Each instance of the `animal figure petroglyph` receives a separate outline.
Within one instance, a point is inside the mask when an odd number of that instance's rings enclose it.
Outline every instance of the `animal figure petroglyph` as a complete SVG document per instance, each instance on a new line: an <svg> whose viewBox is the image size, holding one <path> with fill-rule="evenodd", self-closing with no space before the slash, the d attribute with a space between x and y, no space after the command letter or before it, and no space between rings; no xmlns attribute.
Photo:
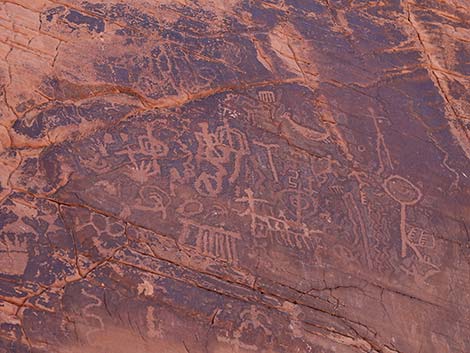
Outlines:
<svg viewBox="0 0 470 353"><path fill-rule="evenodd" d="M236 199L236 202L247 203L247 208L238 214L241 216L249 216L251 219L251 233L256 238L269 238L278 243L284 246L300 250L314 250L315 246L313 235L324 234L322 230L311 229L304 223L291 221L282 216L277 217L258 212L257 204L270 204L267 200L255 198L252 189L246 189L243 197Z"/></svg>

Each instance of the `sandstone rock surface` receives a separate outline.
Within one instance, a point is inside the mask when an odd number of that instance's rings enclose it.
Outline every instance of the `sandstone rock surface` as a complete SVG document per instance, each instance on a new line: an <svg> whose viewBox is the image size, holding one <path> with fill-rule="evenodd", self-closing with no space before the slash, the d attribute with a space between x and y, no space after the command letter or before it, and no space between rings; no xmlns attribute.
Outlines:
<svg viewBox="0 0 470 353"><path fill-rule="evenodd" d="M222 353L226 352L327 353L470 353L470 2L463 0L175 0L0 0L0 353L63 353Z"/></svg>

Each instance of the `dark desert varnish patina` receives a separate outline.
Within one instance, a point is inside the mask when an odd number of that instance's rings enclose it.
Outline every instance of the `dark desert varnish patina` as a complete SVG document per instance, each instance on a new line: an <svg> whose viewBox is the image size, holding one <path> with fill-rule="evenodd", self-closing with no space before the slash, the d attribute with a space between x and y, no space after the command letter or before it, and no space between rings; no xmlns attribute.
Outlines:
<svg viewBox="0 0 470 353"><path fill-rule="evenodd" d="M0 353L370 353L469 353L470 347L470 3L465 0L264 0L154 0L1 0L0 13Z"/></svg>

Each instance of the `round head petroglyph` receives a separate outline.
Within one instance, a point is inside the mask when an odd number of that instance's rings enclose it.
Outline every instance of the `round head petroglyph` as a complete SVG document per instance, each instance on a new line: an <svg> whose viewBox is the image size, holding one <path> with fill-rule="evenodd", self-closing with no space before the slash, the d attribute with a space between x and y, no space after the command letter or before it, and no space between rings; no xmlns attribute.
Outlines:
<svg viewBox="0 0 470 353"><path fill-rule="evenodd" d="M398 202L404 205L414 205L421 199L422 195L421 191L414 185L406 179L397 175L393 175L385 180L384 184L384 188L388 195Z"/></svg>

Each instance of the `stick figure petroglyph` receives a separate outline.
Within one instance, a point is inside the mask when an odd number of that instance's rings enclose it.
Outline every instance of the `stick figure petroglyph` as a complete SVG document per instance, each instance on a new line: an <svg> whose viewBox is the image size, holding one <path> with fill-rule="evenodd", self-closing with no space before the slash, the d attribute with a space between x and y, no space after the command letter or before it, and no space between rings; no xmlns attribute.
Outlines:
<svg viewBox="0 0 470 353"><path fill-rule="evenodd" d="M370 115L372 118L376 132L377 137L376 144L376 152L379 164L379 167L376 174L380 175L386 170L393 170L393 165L391 157L390 152L385 142L385 138L380 126L383 122L388 121L383 117L376 117L373 109L369 108Z"/></svg>
<svg viewBox="0 0 470 353"><path fill-rule="evenodd" d="M235 182L240 174L243 157L249 154L250 151L246 137L240 130L231 127L225 118L223 125L217 127L213 133L209 131L209 126L207 122L199 124L201 131L194 133L198 142L198 151L196 159L199 163L206 161L215 168L214 174L204 171L197 177L195 184L196 190L201 194L209 196L217 196L222 190L222 185L224 178L228 176L228 182L231 183ZM227 169L228 165L233 158L233 168L230 173Z"/></svg>
<svg viewBox="0 0 470 353"><path fill-rule="evenodd" d="M384 189L389 196L400 204L400 222L401 244L401 254L402 258L406 256L407 246L411 246L406 231L406 206L412 206L418 203L422 196L422 194L420 190L408 180L398 175L392 175L385 180L384 185Z"/></svg>
<svg viewBox="0 0 470 353"><path fill-rule="evenodd" d="M288 189L280 192L283 205L286 206L287 213L293 216L297 222L302 223L304 215L314 213L316 209L316 200L314 200L312 196L300 190Z"/></svg>

